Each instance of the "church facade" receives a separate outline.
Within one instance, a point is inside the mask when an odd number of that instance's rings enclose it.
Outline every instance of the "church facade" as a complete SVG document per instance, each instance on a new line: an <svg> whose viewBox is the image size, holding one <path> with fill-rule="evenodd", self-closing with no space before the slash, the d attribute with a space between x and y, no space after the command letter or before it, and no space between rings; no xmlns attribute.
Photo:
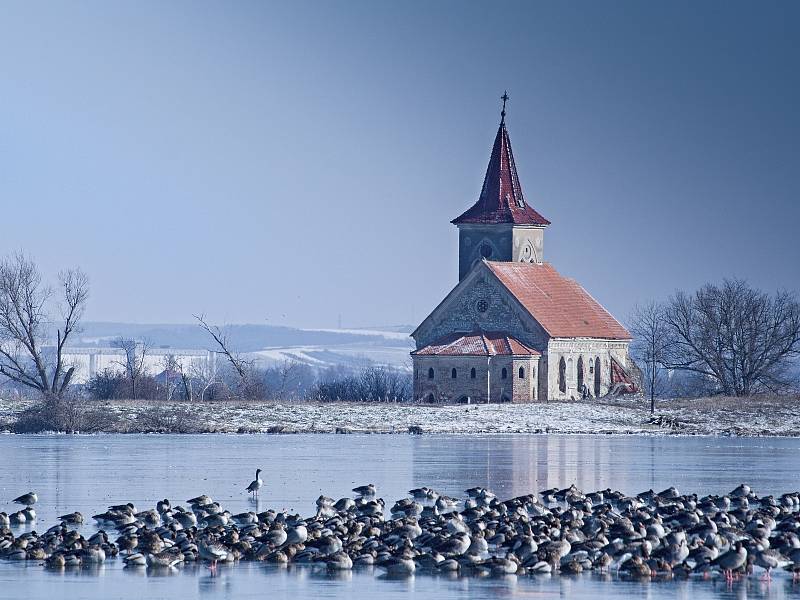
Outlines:
<svg viewBox="0 0 800 600"><path fill-rule="evenodd" d="M584 398L635 391L635 368L627 352L631 334L574 280L562 276L544 258L544 232L550 222L526 202L518 178L503 110L478 202L452 221L459 230L459 282L412 334L416 347L412 355L415 400L426 402L527 402Z"/></svg>

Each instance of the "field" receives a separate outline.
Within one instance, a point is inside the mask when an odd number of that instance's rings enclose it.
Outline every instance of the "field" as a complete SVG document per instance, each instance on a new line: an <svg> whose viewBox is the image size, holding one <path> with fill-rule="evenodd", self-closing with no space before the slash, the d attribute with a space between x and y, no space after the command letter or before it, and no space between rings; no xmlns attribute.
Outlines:
<svg viewBox="0 0 800 600"><path fill-rule="evenodd" d="M467 434L528 433L681 435L800 436L800 397L750 398L746 399L716 397L694 400L660 400L655 415L651 415L646 401L640 398L609 401L540 403L525 405L434 406L374 403L335 403L234 401L224 402L167 402L115 401L108 403L85 402L81 405L75 428L83 432L274 433L366 433ZM28 400L0 401L0 430L10 431L15 418L32 404Z"/></svg>

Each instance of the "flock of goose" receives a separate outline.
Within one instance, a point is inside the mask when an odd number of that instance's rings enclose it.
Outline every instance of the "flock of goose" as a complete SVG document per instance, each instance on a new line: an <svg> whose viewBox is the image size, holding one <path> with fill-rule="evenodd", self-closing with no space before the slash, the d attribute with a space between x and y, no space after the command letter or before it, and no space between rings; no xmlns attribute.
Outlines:
<svg viewBox="0 0 800 600"><path fill-rule="evenodd" d="M575 574L583 571L610 572L633 578L720 576L730 580L755 573L768 580L778 568L800 577L800 494L759 497L744 483L726 495L681 494L673 486L656 494L652 489L632 497L610 489L585 494L574 486L500 501L491 491L478 487L467 490L464 501L451 498L426 487L410 490L409 496L388 507L371 484L354 488L354 496L336 500L320 495L314 516L307 517L273 510L232 514L207 495L198 496L179 506L164 498L152 509L139 511L132 503L115 505L92 517L100 529L87 538L78 529L85 520L79 511L60 516L60 523L39 534L20 526L35 520L36 493L30 492L13 500L25 507L11 514L0 512L0 555L1 559L39 561L51 569L95 565L119 555L127 567L173 568L185 562L204 561L215 572L217 564L241 560L317 565L336 571L376 565L392 576L408 576L418 571L479 576L517 574ZM247 491L255 495L262 486L259 472Z"/></svg>

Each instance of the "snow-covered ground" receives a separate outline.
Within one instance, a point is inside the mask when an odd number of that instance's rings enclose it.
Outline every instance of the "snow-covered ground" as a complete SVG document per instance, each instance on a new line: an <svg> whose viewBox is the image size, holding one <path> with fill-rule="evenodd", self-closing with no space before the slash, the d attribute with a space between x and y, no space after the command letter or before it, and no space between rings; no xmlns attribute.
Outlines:
<svg viewBox="0 0 800 600"><path fill-rule="evenodd" d="M711 399L660 402L655 418L651 415L644 400L577 402L557 402L522 405L429 406L370 403L291 403L257 402L151 403L115 401L103 408L119 417L111 430L127 432L165 428L179 420L183 431L216 432L331 433L335 432L479 434L488 433L524 433L689 435L800 436L800 397L779 399ZM17 414L30 404L25 401L0 401L0 429L7 427Z"/></svg>

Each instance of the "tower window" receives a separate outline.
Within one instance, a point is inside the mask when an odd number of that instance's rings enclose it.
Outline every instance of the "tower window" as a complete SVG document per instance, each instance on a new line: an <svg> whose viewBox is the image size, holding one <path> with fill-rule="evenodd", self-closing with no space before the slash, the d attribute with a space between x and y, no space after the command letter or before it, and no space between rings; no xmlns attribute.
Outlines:
<svg viewBox="0 0 800 600"><path fill-rule="evenodd" d="M473 367L470 372L470 377L471 379L475 379L476 377L476 369Z"/></svg>
<svg viewBox="0 0 800 600"><path fill-rule="evenodd" d="M520 379L524 379L525 377L525 371L524 367L519 367L518 374L518 378Z"/></svg>
<svg viewBox="0 0 800 600"><path fill-rule="evenodd" d="M429 368L428 371L428 379L434 379L434 370L433 368Z"/></svg>
<svg viewBox="0 0 800 600"><path fill-rule="evenodd" d="M454 367L451 371L451 377L452 379L456 379L457 377L457 371Z"/></svg>
<svg viewBox="0 0 800 600"><path fill-rule="evenodd" d="M493 251L493 250L491 245L487 243L483 243L480 247L480 252L482 257L487 259L492 257Z"/></svg>
<svg viewBox="0 0 800 600"><path fill-rule="evenodd" d="M507 369L505 368L503 368L501 372L501 378L503 379L507 379L507 374L508 376Z"/></svg>
<svg viewBox="0 0 800 600"><path fill-rule="evenodd" d="M479 313L483 313L487 312L488 308L488 301L485 299L479 299L476 305L476 308Z"/></svg>

